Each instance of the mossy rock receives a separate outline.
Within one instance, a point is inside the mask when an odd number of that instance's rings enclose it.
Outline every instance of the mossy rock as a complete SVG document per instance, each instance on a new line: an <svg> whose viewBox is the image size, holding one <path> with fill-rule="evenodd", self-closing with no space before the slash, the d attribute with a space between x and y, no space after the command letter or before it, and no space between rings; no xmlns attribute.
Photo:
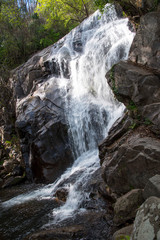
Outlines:
<svg viewBox="0 0 160 240"><path fill-rule="evenodd" d="M114 239L117 240L130 240L130 236L126 235L121 235L119 236L118 236Z"/></svg>

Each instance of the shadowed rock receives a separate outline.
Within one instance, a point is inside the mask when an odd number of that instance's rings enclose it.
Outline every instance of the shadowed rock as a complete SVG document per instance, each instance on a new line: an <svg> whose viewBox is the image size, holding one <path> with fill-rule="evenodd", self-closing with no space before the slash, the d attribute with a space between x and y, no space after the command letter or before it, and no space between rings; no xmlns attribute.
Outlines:
<svg viewBox="0 0 160 240"><path fill-rule="evenodd" d="M136 213L139 207L143 202L144 200L142 195L143 191L140 189L136 189L132 190L116 200L118 201L115 203L114 210L114 222L118 225L120 225L124 223L128 220L133 220L136 215Z"/></svg>
<svg viewBox="0 0 160 240"><path fill-rule="evenodd" d="M154 196L160 198L160 175L156 175L154 176L148 180L148 181L144 189L144 191L143 195L145 199L150 198L148 197Z"/></svg>

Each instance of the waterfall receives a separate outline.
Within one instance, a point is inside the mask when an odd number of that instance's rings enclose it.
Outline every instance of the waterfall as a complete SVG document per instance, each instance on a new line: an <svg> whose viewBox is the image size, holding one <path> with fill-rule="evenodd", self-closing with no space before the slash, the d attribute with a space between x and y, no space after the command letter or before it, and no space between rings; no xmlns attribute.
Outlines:
<svg viewBox="0 0 160 240"><path fill-rule="evenodd" d="M75 160L72 167L68 168L62 176L53 183L29 193L20 195L7 201L2 203L2 207L11 207L17 204L20 204L33 199L39 200L52 198L58 188L61 187L65 188L68 193L66 202L60 207L54 209L52 213L53 219L53 223L60 221L72 216L76 213L86 211L82 201L89 199L89 194L87 190L87 183L95 172L99 167L99 163L97 146L107 135L108 131L116 119L121 116L124 106L116 101L107 83L105 76L106 72L115 64L121 60L127 59L129 51L134 35L134 34L129 28L128 19L124 18L119 18L114 7L107 6L103 16L98 10L79 26L59 41L59 44L53 47L49 60L52 68L54 63L59 66L59 73L57 77L53 74L47 81L49 85L58 84L61 95L64 99L64 112L66 121L69 126L69 134L70 142ZM44 87L43 85L33 94L40 96L43 100L43 93Z"/></svg>

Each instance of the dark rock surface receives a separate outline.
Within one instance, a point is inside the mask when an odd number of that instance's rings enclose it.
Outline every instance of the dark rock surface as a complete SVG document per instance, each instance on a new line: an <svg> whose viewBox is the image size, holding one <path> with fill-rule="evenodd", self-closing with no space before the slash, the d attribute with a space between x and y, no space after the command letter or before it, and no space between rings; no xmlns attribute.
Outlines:
<svg viewBox="0 0 160 240"><path fill-rule="evenodd" d="M24 182L25 178L26 177L20 176L13 176L15 177L12 176L10 177L4 181L4 185L3 183L2 188L5 188L13 186L21 183Z"/></svg>
<svg viewBox="0 0 160 240"><path fill-rule="evenodd" d="M160 12L151 12L142 17L140 22L140 26L138 30L131 48L130 53L130 60L135 63L141 64L148 67L159 71L160 61Z"/></svg>
<svg viewBox="0 0 160 240"><path fill-rule="evenodd" d="M140 205L144 202L143 195L142 196L143 191L140 189L134 189L132 190L121 197L117 199L117 200L114 207L114 222L118 225L120 225L128 221L128 220L132 220L135 218L136 214L137 211Z"/></svg>
<svg viewBox="0 0 160 240"><path fill-rule="evenodd" d="M18 132L20 138L22 155L25 163L26 173L27 178L32 181L33 180L37 182L52 182L72 163L73 159L71 149L69 144L68 129L64 114L64 108L65 94L60 91L56 77L60 74L58 70L60 67L63 71L64 77L68 78L69 74L69 66L58 66L58 61L55 65L53 58L51 61L46 60L49 56L52 46L50 46L32 57L23 65L19 67L12 72L12 77L10 80L14 93L15 101L17 98L16 109L16 129ZM64 38L54 45L55 48L59 49L63 44ZM68 53L64 50L62 54L61 53L63 59L69 59ZM50 74L52 74L52 79L48 79Z"/></svg>
<svg viewBox="0 0 160 240"><path fill-rule="evenodd" d="M147 182L149 178L159 173L160 165L159 157L160 151L160 140L152 137L152 133L145 126L141 126L133 130L129 128L127 132L122 136L107 146L101 145L99 149L102 149L101 154L105 152L105 157L101 160L103 161L102 168L102 174L105 181L111 190L119 195L123 194L129 191L134 188L143 188ZM113 131L115 135L114 128L109 132L108 140L112 135L112 131ZM123 124L126 124L125 119Z"/></svg>
<svg viewBox="0 0 160 240"><path fill-rule="evenodd" d="M156 175L154 176L148 180L148 181L144 189L143 195L144 199L146 199L152 196L154 196L160 198L160 175Z"/></svg>
<svg viewBox="0 0 160 240"><path fill-rule="evenodd" d="M82 239L89 240L93 239L98 240L111 240L112 238L110 230L112 225L112 221L108 219L104 211L95 212L89 211L86 212L80 215L75 218L69 220L61 226L54 227L47 230L42 231L32 234L25 238L25 240L40 240L44 239L49 240L49 239L56 240L65 239L70 240L68 239L80 240Z"/></svg>
<svg viewBox="0 0 160 240"><path fill-rule="evenodd" d="M140 66L137 66L130 62L121 62L114 67L114 80L112 79L109 80L109 84L113 90L113 84L118 94L118 99L124 103L129 109L131 102L135 104L135 108L139 113L140 115L154 123L159 129L160 125L160 111L159 113L160 105L160 73L156 74L152 71L144 68Z"/></svg>

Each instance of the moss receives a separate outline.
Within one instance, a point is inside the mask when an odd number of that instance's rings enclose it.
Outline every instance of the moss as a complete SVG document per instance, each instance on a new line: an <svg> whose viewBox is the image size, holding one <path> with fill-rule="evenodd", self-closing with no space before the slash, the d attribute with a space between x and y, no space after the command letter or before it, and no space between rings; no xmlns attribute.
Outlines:
<svg viewBox="0 0 160 240"><path fill-rule="evenodd" d="M145 125L149 125L154 124L147 118L144 119L144 123Z"/></svg>
<svg viewBox="0 0 160 240"><path fill-rule="evenodd" d="M131 111L133 111L137 110L137 107L135 103L131 100L130 99L128 106L127 104L127 109Z"/></svg>
<svg viewBox="0 0 160 240"><path fill-rule="evenodd" d="M128 235L119 235L121 236L117 236L116 239L117 240L130 240L130 236Z"/></svg>
<svg viewBox="0 0 160 240"><path fill-rule="evenodd" d="M137 122L133 122L129 127L131 129L135 129L137 126L138 125Z"/></svg>

